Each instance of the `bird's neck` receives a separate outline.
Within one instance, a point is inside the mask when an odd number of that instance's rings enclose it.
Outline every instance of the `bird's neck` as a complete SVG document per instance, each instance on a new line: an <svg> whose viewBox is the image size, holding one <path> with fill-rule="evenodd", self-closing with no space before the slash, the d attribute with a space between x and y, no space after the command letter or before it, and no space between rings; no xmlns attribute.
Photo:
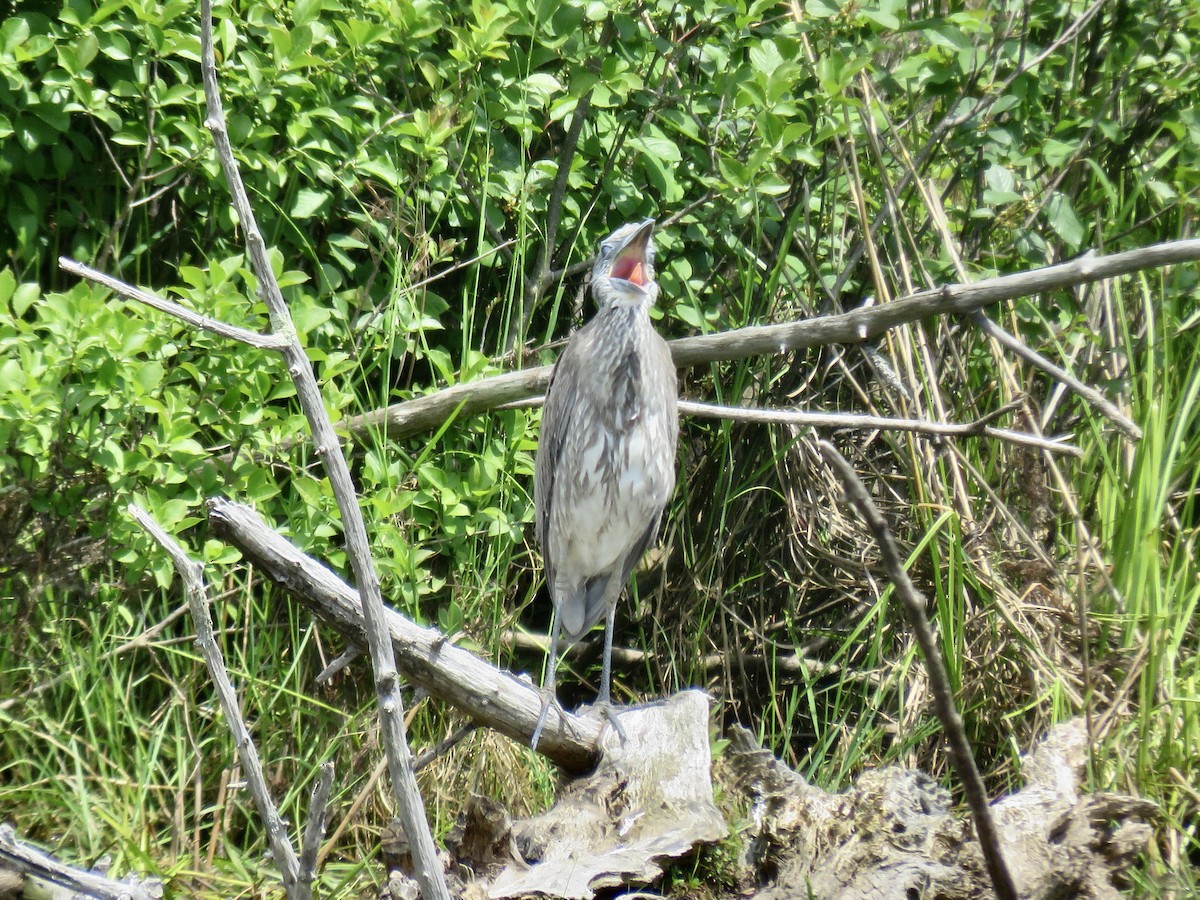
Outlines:
<svg viewBox="0 0 1200 900"><path fill-rule="evenodd" d="M604 328L608 333L616 335L633 335L642 329L650 326L650 320L649 313L650 303L646 301L645 302L611 303L602 310L598 317L604 319Z"/></svg>

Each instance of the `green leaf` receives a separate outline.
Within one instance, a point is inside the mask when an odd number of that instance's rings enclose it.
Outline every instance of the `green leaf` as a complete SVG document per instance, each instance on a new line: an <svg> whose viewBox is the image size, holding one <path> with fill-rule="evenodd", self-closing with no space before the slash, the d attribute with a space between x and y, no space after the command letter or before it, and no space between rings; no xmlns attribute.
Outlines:
<svg viewBox="0 0 1200 900"><path fill-rule="evenodd" d="M6 267L0 270L0 304L6 304L13 295L16 285L16 280L11 268Z"/></svg>
<svg viewBox="0 0 1200 900"><path fill-rule="evenodd" d="M40 290L38 284L30 282L22 284L16 289L12 296L11 305L15 316L22 316L36 302L40 295Z"/></svg>
<svg viewBox="0 0 1200 900"><path fill-rule="evenodd" d="M545 106L557 94L561 93L564 89L562 83L550 73L538 72L529 75L524 82L525 89L531 98L540 106Z"/></svg>
<svg viewBox="0 0 1200 900"><path fill-rule="evenodd" d="M1084 227L1077 216L1068 198L1060 192L1054 192L1047 203L1045 211L1049 225L1072 252L1082 247L1086 234Z"/></svg>
<svg viewBox="0 0 1200 900"><path fill-rule="evenodd" d="M1045 142L1042 149L1042 155L1048 165L1055 168L1060 167L1078 151L1078 143L1066 143L1049 137Z"/></svg>
<svg viewBox="0 0 1200 900"><path fill-rule="evenodd" d="M774 73L778 68L784 64L784 60L774 41L764 40L760 44L751 46L747 52L752 66L757 71L768 76Z"/></svg>
<svg viewBox="0 0 1200 900"><path fill-rule="evenodd" d="M305 219L310 218L328 209L332 202L332 195L327 191L304 188L299 191L290 211L292 217L298 219Z"/></svg>

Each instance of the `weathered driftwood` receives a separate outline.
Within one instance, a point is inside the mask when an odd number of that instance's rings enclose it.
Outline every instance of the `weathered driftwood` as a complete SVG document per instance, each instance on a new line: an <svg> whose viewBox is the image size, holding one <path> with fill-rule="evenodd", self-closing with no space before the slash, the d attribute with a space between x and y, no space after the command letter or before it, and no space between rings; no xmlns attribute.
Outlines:
<svg viewBox="0 0 1200 900"><path fill-rule="evenodd" d="M0 826L0 897L32 895L35 890L39 896L65 900L80 894L105 900L154 900L163 896L163 883L155 878L141 879L131 875L120 881L111 879L101 872L79 869L66 865L39 848L18 839L12 826L4 824ZM35 886L27 884L25 878L39 883Z"/></svg>
<svg viewBox="0 0 1200 900"><path fill-rule="evenodd" d="M747 833L743 860L750 882L767 885L754 896L760 900L800 896L846 900L905 900L910 897L983 898L992 896L979 847L967 821L951 815L948 792L923 773L897 768L867 771L847 793L832 795L810 785L756 744L748 731L736 729L727 756L737 784L749 802L752 827ZM1147 845L1152 829L1143 821L1158 809L1148 801L1109 794L1082 796L1078 790L1086 756L1086 729L1080 720L1053 728L1023 766L1026 787L992 806L1002 848L1020 896L1029 900L1054 897L1119 898L1115 882Z"/></svg>
<svg viewBox="0 0 1200 900"><path fill-rule="evenodd" d="M613 729L606 729L602 738L602 761L594 774L564 785L553 808L540 816L514 825L513 836L525 862L506 865L487 889L489 898L509 898L538 893L561 898L592 898L595 889L654 881L662 874L656 860L683 856L698 843L720 840L727 832L725 821L713 802L709 732L708 697L696 690L674 695L664 703L620 712L620 722L627 738L623 741Z"/></svg>
<svg viewBox="0 0 1200 900"><path fill-rule="evenodd" d="M453 863L450 870L464 876L459 889L464 897L497 900L539 895L574 900L589 900L601 889L652 883L662 875L661 861L689 854L697 844L722 839L729 829L713 801L707 696L697 691L684 691L661 703L617 711L626 740L609 727L601 737L602 759L594 773L563 784L553 808L538 816L514 823L502 807L486 798L473 797L446 843ZM408 862L402 834L393 827L384 840L385 861L403 870ZM392 876L388 890L393 900L409 895L402 877Z"/></svg>
<svg viewBox="0 0 1200 900"><path fill-rule="evenodd" d="M399 671L414 684L469 716L473 721L528 744L541 709L541 694L531 682L519 679L452 643L439 630L421 627L388 608L384 617L395 651ZM268 526L251 507L220 499L209 502L209 521L215 533L241 550L248 560L299 599L320 618L359 645L363 640L363 620L359 595L322 564L304 554ZM602 727L598 719L572 715L552 706L538 750L570 773L581 773L594 768L600 757L596 744Z"/></svg>

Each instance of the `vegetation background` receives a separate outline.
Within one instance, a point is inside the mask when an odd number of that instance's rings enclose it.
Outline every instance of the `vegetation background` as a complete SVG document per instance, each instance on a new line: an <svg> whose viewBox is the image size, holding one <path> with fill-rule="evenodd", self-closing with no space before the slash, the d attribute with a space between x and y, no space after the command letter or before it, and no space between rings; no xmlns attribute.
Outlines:
<svg viewBox="0 0 1200 900"><path fill-rule="evenodd" d="M659 219L660 330L673 337L848 309L918 289L1191 235L1200 194L1200 9L1190 0L1064 0L721 2L526 0L241 0L217 5L218 50L232 141L330 409L345 416L498 371L552 360L560 343L587 314L580 266L611 227L649 214ZM337 763L334 821L320 887L326 897L369 894L383 877L376 852L391 800L380 782L372 690L361 667L318 689L312 678L341 647L204 530L204 499L219 493L249 502L305 549L345 568L331 494L311 451L274 449L306 432L277 359L202 335L63 275L55 260L65 254L235 323L261 328L263 315L204 125L196 6L177 0L7 0L0 36L0 816L73 862L162 874L172 895L261 896L278 890L168 564L122 512L135 499L207 561L222 642L284 810L298 822L318 763ZM971 735L994 793L1019 785L1020 754L1050 723L1086 713L1095 736L1089 787L1134 792L1162 804L1154 845L1129 887L1136 896L1200 890L1200 665L1197 661L1200 326L1195 265L994 307L990 317L1121 404L1145 432L1132 442L1078 398L988 341L969 321L943 320L897 330L872 350L839 347L684 372L687 399L971 420L1000 411L999 425L1069 436L1082 455L1052 457L988 439L942 441L891 432L832 432L886 507L932 606ZM920 665L865 537L801 429L687 419L681 443L679 488L657 553L620 611L618 643L649 653L617 674L618 696L643 697L701 684L717 696L714 727L740 720L813 782L834 789L883 762L921 766L951 784ZM390 602L506 666L539 676L542 659L512 636L548 625L529 526L536 409L458 418L402 443L371 435L353 444L353 462ZM531 752L478 732L421 774L432 819L447 829L469 790L493 795L521 814L549 800L554 773ZM721 848L675 870L668 889L721 893L733 877ZM462 724L455 712L418 700L410 727L415 747L431 745ZM589 699L595 653L576 662L578 698Z"/></svg>

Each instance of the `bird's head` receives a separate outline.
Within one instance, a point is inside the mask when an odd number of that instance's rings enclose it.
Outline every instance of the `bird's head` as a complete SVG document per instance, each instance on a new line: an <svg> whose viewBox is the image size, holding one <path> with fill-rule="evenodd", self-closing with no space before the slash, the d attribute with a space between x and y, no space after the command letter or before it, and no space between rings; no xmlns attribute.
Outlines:
<svg viewBox="0 0 1200 900"><path fill-rule="evenodd" d="M658 287L654 277L654 260L655 250L652 238L654 219L648 218L641 222L625 224L602 242L592 271L591 288L598 305L602 309L614 306L651 306L657 297Z"/></svg>

